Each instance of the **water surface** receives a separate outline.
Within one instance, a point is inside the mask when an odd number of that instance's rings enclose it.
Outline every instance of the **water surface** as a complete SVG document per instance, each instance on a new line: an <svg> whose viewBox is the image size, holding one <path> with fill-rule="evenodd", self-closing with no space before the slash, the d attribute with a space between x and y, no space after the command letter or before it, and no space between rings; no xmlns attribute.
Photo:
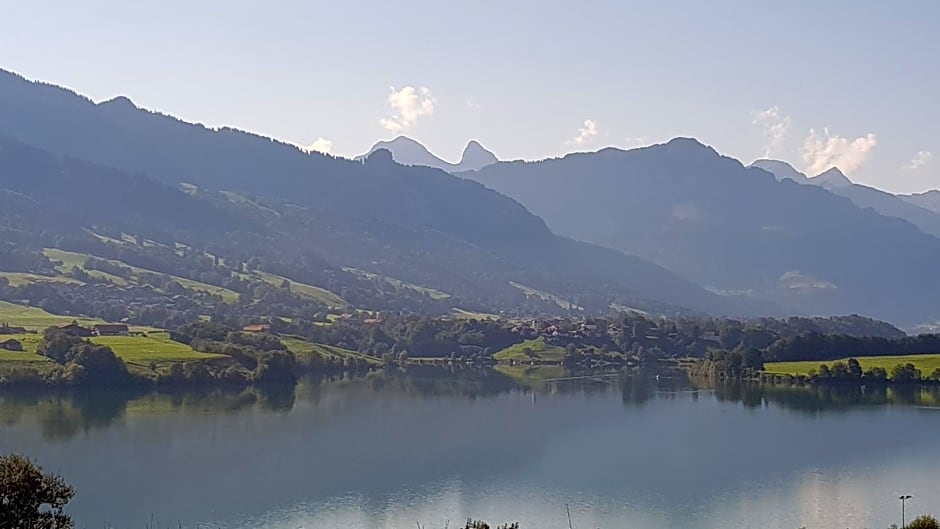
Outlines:
<svg viewBox="0 0 940 529"><path fill-rule="evenodd" d="M901 522L897 494L913 493L908 512L940 512L940 412L931 407L938 395L927 390L882 391L751 388L693 389L681 383L632 378L588 380L528 387L496 373L443 376L428 373L384 375L363 381L306 381L294 391L159 395L0 395L0 452L20 451L61 474L79 490L70 511L80 527L142 528L153 518L159 526L290 529L321 527L378 528L453 527L470 515L492 521L521 521L524 528L566 529L565 505L569 504L575 528L881 528Z"/></svg>

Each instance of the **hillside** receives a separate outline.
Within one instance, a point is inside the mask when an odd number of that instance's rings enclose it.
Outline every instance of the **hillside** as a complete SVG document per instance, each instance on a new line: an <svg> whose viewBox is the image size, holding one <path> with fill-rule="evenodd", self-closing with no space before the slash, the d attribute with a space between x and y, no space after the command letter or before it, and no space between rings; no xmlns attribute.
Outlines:
<svg viewBox="0 0 940 529"><path fill-rule="evenodd" d="M763 170L747 167L691 139L676 139L668 143L629 151L610 149L538 162L500 163L466 175L523 203L559 233L641 256L718 291L767 300L807 314L835 314L856 312L905 324L936 320L940 312L940 286L935 280L935 263L940 261L940 242L904 220L883 216L816 186L801 185L788 179L781 182Z"/></svg>
<svg viewBox="0 0 940 529"><path fill-rule="evenodd" d="M485 311L559 312L559 305L526 295L510 285L511 281L554 294L589 310L606 313L612 303L659 312L754 313L765 309L715 295L663 268L631 256L555 236L541 219L510 198L436 169L397 165L386 151L379 151L363 163L312 153L267 138L230 129L213 130L135 107L126 97L98 104L65 89L29 81L4 71L0 75L0 134L14 139L1 140L0 188L13 193L3 198L5 225L27 245L36 243L38 223L47 237L69 237L68 245L44 244L75 251L92 245L96 252L132 251L88 235L86 228L118 240L122 233L135 233L171 250L149 247L146 252L161 253L165 272L177 247L218 286L228 287L229 278L251 266L291 280L330 290L355 306L445 312L455 307ZM376 290L376 283L344 270L358 269L427 288ZM432 290L451 294L446 300L428 295ZM57 212L52 219L44 219L49 209Z"/></svg>

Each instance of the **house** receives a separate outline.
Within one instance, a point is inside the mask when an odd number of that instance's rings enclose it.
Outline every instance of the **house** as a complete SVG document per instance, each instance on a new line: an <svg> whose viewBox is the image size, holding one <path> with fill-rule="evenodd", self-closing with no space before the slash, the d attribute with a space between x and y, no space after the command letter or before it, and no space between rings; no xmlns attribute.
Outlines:
<svg viewBox="0 0 940 529"><path fill-rule="evenodd" d="M61 324L57 325L58 329L72 336L81 337L90 337L94 334L91 329L84 327L75 322L65 324Z"/></svg>
<svg viewBox="0 0 940 529"><path fill-rule="evenodd" d="M26 334L27 334L27 329L23 327L12 327L5 323L0 324L0 335Z"/></svg>
<svg viewBox="0 0 940 529"><path fill-rule="evenodd" d="M249 325L243 327L242 331L250 333L259 333L266 332L270 331L270 325L266 324L255 324Z"/></svg>
<svg viewBox="0 0 940 529"><path fill-rule="evenodd" d="M363 324L369 325L373 325L382 323L383 319L373 318L363 319Z"/></svg>
<svg viewBox="0 0 940 529"><path fill-rule="evenodd" d="M129 329L127 325L123 324L98 324L93 327L93 333L98 336L125 336L129 335Z"/></svg>
<svg viewBox="0 0 940 529"><path fill-rule="evenodd" d="M21 342L15 339L8 339L6 340L0 341L0 350L15 351L25 351Z"/></svg>

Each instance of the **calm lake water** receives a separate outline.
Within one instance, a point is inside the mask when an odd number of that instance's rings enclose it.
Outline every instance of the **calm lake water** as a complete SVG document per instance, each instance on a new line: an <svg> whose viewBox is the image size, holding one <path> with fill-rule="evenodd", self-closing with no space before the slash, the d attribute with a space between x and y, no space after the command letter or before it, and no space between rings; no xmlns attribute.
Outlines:
<svg viewBox="0 0 940 529"><path fill-rule="evenodd" d="M262 528L400 528L453 526L471 516L492 521L520 521L526 529L564 529L568 503L575 528L883 528L900 521L899 492L914 494L907 513L940 512L940 411L932 409L940 395L927 390L901 392L775 388L693 389L684 383L636 378L613 378L553 383L532 387L496 373L467 374L456 377L425 372L387 375L363 381L306 381L293 391L167 395L0 396L0 452L21 452L60 473L79 491L70 511L80 527L145 528L153 521L162 527Z"/></svg>

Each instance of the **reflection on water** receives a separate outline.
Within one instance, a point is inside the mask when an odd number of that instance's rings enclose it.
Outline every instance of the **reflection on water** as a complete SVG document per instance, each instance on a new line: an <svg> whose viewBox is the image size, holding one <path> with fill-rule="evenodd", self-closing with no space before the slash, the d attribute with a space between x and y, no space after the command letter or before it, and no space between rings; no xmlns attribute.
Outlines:
<svg viewBox="0 0 940 529"><path fill-rule="evenodd" d="M916 494L911 510L940 512L940 412L932 409L940 400L937 388L792 387L732 384L713 387L677 378L625 377L524 370L443 370L429 367L377 374L366 379L312 379L282 390L159 394L0 394L0 452L17 451L36 458L46 467L61 472L79 491L72 510L80 526L144 527L152 513L163 526L254 528L340 527L371 528L440 527L470 515L494 520L519 520L534 528L568 527L563 505L570 504L576 527L782 527L886 527L895 521L897 491Z"/></svg>

